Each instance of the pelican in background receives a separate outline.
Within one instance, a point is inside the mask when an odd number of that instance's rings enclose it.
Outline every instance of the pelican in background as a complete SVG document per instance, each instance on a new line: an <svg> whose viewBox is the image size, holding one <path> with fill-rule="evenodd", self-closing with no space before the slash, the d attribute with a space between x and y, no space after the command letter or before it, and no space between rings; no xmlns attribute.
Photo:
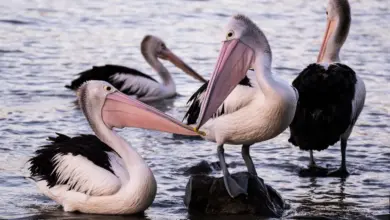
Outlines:
<svg viewBox="0 0 390 220"><path fill-rule="evenodd" d="M107 214L132 214L142 212L152 204L156 194L156 181L152 172L141 156L119 136L111 129L115 127L120 128L127 126L131 126L143 128L149 128L151 124L164 123L164 127L157 127L160 131L172 130L179 134L188 135L199 135L186 126L173 123L171 118L167 116L160 118L161 112L120 92L107 82L101 81L90 81L85 83L78 89L79 103L81 108L91 127L97 136L91 135L83 135L71 138L61 134L54 138L49 138L53 143L40 147L29 161L29 170L32 178L36 183L39 189L47 196L63 206L64 211L79 211L84 213Z"/></svg>
<svg viewBox="0 0 390 220"><path fill-rule="evenodd" d="M358 118L363 108L366 94L365 86L363 81L351 68L346 65L341 63L339 56L339 52L347 37L349 31L351 20L351 15L350 6L347 0L329 0L326 11L327 17L327 25L321 48L317 59L317 63L311 64L301 72L292 84L299 91L299 99L296 114L294 119L290 126L290 135L289 142L303 150L310 150L310 159L309 170L321 170L324 168L317 167L313 157L313 150L321 151L336 143L340 140L341 150L341 165L339 169L328 173L327 175L344 177L349 175L346 166L346 153L347 141Z"/></svg>
<svg viewBox="0 0 390 220"><path fill-rule="evenodd" d="M133 69L122 66L112 65L98 66L80 73L78 78L72 81L70 85L64 86L75 91L83 83L89 80L102 80L108 82L117 88L122 92L139 100L145 102L157 101L160 100L173 97L176 95L176 86L171 74L159 60L158 58L169 61L189 75L202 82L206 82L206 80L183 61L170 50L168 49L163 41L157 37L150 35L144 37L141 43L141 52L144 58L161 77L163 82L162 84L148 75Z"/></svg>
<svg viewBox="0 0 390 220"><path fill-rule="evenodd" d="M297 100L297 94L293 87L285 82L276 79L271 72L272 55L270 46L264 34L250 19L243 15L234 15L226 27L224 42L217 63L210 81L207 85L206 91L193 101L186 115L188 120L199 121L195 129L205 139L216 142L218 146L218 155L224 175L224 182L228 193L233 198L243 194L247 196L247 181L240 184L232 178L227 168L224 155L224 144L242 145L242 155L249 173L258 176L249 152L249 148L252 144L270 139L278 135L286 129L293 119ZM240 83L249 84L245 80L247 71L252 67L257 81L252 85L236 86ZM183 125L180 129L187 129ZM178 131L169 131L173 133Z"/></svg>

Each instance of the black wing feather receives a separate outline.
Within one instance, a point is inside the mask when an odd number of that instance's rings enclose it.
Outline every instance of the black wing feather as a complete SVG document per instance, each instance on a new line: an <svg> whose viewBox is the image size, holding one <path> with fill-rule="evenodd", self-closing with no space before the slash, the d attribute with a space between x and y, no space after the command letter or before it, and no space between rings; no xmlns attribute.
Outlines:
<svg viewBox="0 0 390 220"><path fill-rule="evenodd" d="M80 86L85 82L89 80L100 80L108 82L114 86L115 87L119 89L121 88L124 82L117 82L112 80L111 77L115 74L119 73L124 74L129 74L146 78L154 81L157 82L155 79L137 70L130 68L122 66L116 65L106 65L104 66L95 66L91 69L85 71L78 74L80 76L79 77L72 81L70 85L66 85L65 87L73 90L77 90L79 86Z"/></svg>
<svg viewBox="0 0 390 220"><path fill-rule="evenodd" d="M352 107L352 103L355 93L355 86L357 81L355 72L347 66L342 64L331 64L327 70L322 66L317 64L311 64L301 72L293 82L293 86L298 90L299 96L295 117L290 125L290 137L288 141L304 150L323 150L334 144L339 140L341 135L347 130L351 122Z"/></svg>
<svg viewBox="0 0 390 220"><path fill-rule="evenodd" d="M57 174L55 171L56 164L53 158L58 154L67 155L65 154L80 155L85 157L96 165L101 167L109 171L114 174L111 168L107 152L114 151L108 146L93 135L82 135L72 138L57 132L57 137L49 137L51 144L42 146L35 152L35 156L29 160L30 165L29 170L32 177L37 180L46 180L49 187L52 187L59 183ZM66 180L63 184L67 184Z"/></svg>
<svg viewBox="0 0 390 220"><path fill-rule="evenodd" d="M191 96L187 103L187 105L191 105L190 106L185 115L183 119L183 121L187 119L187 124L195 124L198 118L200 113L201 103L200 96L206 91L209 81L207 81ZM252 87L250 80L246 75L239 83L239 85L247 86ZM217 117L226 113L225 112L224 104L222 104L222 106L221 111L217 112L213 115L213 117Z"/></svg>

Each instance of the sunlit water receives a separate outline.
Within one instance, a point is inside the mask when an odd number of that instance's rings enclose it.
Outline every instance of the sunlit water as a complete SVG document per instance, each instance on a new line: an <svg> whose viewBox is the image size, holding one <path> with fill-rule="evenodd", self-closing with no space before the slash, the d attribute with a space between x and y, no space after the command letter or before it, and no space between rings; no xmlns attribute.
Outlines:
<svg viewBox="0 0 390 220"><path fill-rule="evenodd" d="M232 14L245 13L261 27L269 39L273 52L273 73L290 82L307 65L315 60L325 26L325 1L302 0L200 1L167 1L83 0L77 1L55 0L1 0L0 5L0 209L0 216L6 218L16 218L32 216L36 219L45 218L106 218L64 213L59 206L41 194L32 182L27 179L26 162L38 146L47 143L45 139L56 132L61 132L72 136L81 133L92 133L81 112L71 105L76 95L63 87L78 73L94 65L100 65L108 63L126 65L157 77L140 55L139 43L145 34L153 34L162 38L171 49L208 79L213 69L222 38L221 30ZM341 55L343 62L351 66L365 81L367 89L366 105L349 140L347 151L347 163L352 175L345 180L334 178L300 178L297 174L298 169L306 165L308 160L308 152L300 151L288 143L288 131L269 141L254 145L251 149L258 173L269 184L279 191L291 205L291 209L285 212L285 217L308 216L371 217L389 213L390 167L390 114L390 76L389 5L386 0L374 0L370 1L352 0L352 24L350 33ZM203 160L217 161L215 143L197 140L175 139L171 134L135 129L125 129L119 133L146 159L158 181L158 192L155 201L145 214L149 219L190 219L182 200L188 177L183 174L183 170ZM160 103L159 108L181 120L186 110L186 100L201 85L174 68L171 64L166 64L174 75L180 97ZM339 144L329 149L315 154L318 163L324 166L338 167L340 159ZM238 146L227 146L227 160L238 164L231 172L246 170Z"/></svg>

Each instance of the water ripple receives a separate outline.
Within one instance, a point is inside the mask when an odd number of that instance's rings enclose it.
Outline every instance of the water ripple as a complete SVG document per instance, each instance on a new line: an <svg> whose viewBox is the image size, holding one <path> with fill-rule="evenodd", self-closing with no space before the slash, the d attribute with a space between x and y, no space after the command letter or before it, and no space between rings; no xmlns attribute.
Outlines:
<svg viewBox="0 0 390 220"><path fill-rule="evenodd" d="M27 1L15 0L0 3L0 102L0 196L0 216L6 218L18 218L39 219L45 218L68 219L74 218L103 219L108 217L65 213L53 202L41 194L27 177L26 162L39 145L47 143L46 138L57 132L73 135L92 132L79 110L73 106L74 93L63 88L76 74L94 65L119 64L135 68L158 78L155 72L146 63L140 53L140 42L144 35L153 34L161 37L172 50L208 79L213 70L220 47L221 31L230 16L236 13L244 13L253 19L266 34L273 50L273 73L290 82L304 67L315 61L325 26L325 3L303 0L292 1L288 0L275 1L191 0L166 1L158 0L152 2L115 0L111 1L99 0L94 1L36 0ZM291 205L291 209L285 212L285 218L306 219L363 219L372 219L374 215L388 215L390 179L390 127L388 123L390 116L389 84L390 60L388 53L390 46L388 27L390 16L384 0L362 1L351 1L353 18L350 33L341 53L341 59L353 68L365 81L367 89L366 105L348 142L347 163L352 175L345 180L333 178L299 178L296 172L309 161L308 153L288 144L288 131L269 141L253 145L251 151L259 175L282 194ZM155 174L158 184L158 193L155 201L143 216L125 218L136 219L206 219L188 215L182 199L188 178L184 171L203 160L210 162L217 161L215 144L203 141L179 138L169 134L128 128L119 132L145 159ZM156 105L159 109L180 119L186 111L185 102L200 84L182 74L168 63L167 67L174 75L180 96ZM337 144L327 150L314 153L319 165L337 168L340 162L339 144ZM246 170L238 146L226 146L226 156L233 172ZM220 176L220 172L214 171L209 175ZM220 219L236 219L240 217L234 216ZM243 216L247 219L258 219L252 216Z"/></svg>

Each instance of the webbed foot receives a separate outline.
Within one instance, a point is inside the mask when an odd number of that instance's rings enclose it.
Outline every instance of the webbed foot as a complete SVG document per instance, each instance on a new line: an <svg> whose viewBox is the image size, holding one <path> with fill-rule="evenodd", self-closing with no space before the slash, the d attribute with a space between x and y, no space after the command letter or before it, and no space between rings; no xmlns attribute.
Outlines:
<svg viewBox="0 0 390 220"><path fill-rule="evenodd" d="M233 198L235 198L241 195L243 195L247 196L247 186L248 181L246 178L246 181L240 181L238 182L229 175L230 176L225 176L224 179L225 187L229 195Z"/></svg>
<svg viewBox="0 0 390 220"><path fill-rule="evenodd" d="M345 178L349 176L349 173L346 168L339 168L339 169L331 171L330 170L327 174L327 176L332 177L336 177Z"/></svg>
<svg viewBox="0 0 390 220"><path fill-rule="evenodd" d="M302 177L326 177L328 174L329 170L326 168L319 166L315 165L309 165L308 168L302 168L299 172L299 176Z"/></svg>

